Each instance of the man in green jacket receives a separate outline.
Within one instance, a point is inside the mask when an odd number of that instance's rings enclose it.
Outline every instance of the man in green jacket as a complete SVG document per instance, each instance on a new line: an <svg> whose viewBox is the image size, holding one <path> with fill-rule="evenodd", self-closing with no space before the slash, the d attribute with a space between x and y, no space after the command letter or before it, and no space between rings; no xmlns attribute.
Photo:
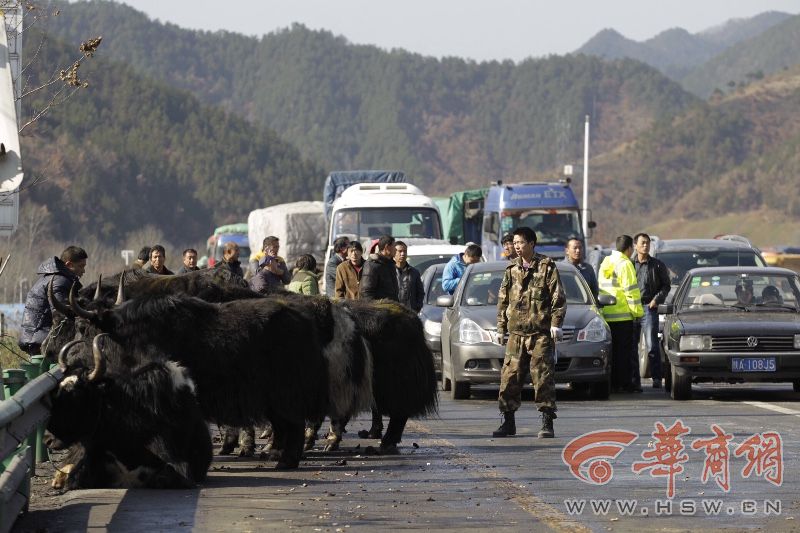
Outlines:
<svg viewBox="0 0 800 533"><path fill-rule="evenodd" d="M627 235L620 235L616 240L616 250L602 261L598 274L599 294L607 294L616 297L615 305L602 307L602 313L611 330L612 338L612 392L641 392L641 388L632 382L632 370L630 365L635 358L636 342L633 334L635 321L644 315L635 268L630 258L633 252L633 238Z"/></svg>
<svg viewBox="0 0 800 533"><path fill-rule="evenodd" d="M566 300L555 261L543 255L535 253L536 235L532 228L522 227L513 230L513 242L517 257L510 262L505 271L498 295L497 343L506 345L505 334L509 334L501 378L499 405L503 418L501 426L493 433L493 437L506 437L515 435L516 431L514 413L521 405L521 390L530 372L532 378L537 408L542 414L542 425L538 438L554 438L553 421L556 417L555 365L554 356L555 342L561 338L563 321L566 313Z"/></svg>

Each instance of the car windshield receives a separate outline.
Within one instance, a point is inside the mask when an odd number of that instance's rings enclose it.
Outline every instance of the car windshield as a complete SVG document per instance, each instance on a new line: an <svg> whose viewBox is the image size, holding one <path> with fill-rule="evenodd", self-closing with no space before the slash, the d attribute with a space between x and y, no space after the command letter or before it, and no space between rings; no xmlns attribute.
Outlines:
<svg viewBox="0 0 800 533"><path fill-rule="evenodd" d="M580 237L582 233L579 216L577 210L561 209L521 209L517 210L504 210L502 214L501 225L504 234L522 226L528 227L534 230L537 236L537 245L565 245L568 239L572 237Z"/></svg>
<svg viewBox="0 0 800 533"><path fill-rule="evenodd" d="M334 213L332 239L342 236L346 236L353 240L377 239L384 235L392 235L395 239L422 238L441 239L441 226L438 212L434 209L422 207L416 208L404 207L402 208L375 208L343 209Z"/></svg>
<svg viewBox="0 0 800 533"><path fill-rule="evenodd" d="M463 292L462 305L471 306L495 306L498 301L498 293L505 271L494 271L492 272L475 272L470 275L466 282ZM589 305L592 301L592 297L588 287L582 279L578 279L579 274L572 272L559 272L561 280L568 304L579 305Z"/></svg>
<svg viewBox="0 0 800 533"><path fill-rule="evenodd" d="M426 303L430 305L436 305L436 299L440 296L447 295L442 286L442 279L444 273L440 272L435 274L426 294Z"/></svg>
<svg viewBox="0 0 800 533"><path fill-rule="evenodd" d="M797 275L722 274L711 274L695 275L686 281L688 286L679 305L680 310L707 311L717 311L723 308L755 310L760 309L776 310L781 309L796 310L800 299L800 288Z"/></svg>
<svg viewBox="0 0 800 533"><path fill-rule="evenodd" d="M243 262L247 262L249 260L251 253L249 246L239 245L239 260ZM226 241L217 244L214 254L215 259L218 261L222 261L223 254Z"/></svg>
<svg viewBox="0 0 800 533"><path fill-rule="evenodd" d="M723 251L714 250L706 251L661 252L657 254L657 258L666 264L669 270L672 286L679 284L686 272L691 269L701 267L734 266L767 266L753 250L729 250Z"/></svg>
<svg viewBox="0 0 800 533"><path fill-rule="evenodd" d="M410 265L416 268L419 272L424 272L429 267L433 265L447 263L452 255L434 254L430 255L422 255L408 256L407 261Z"/></svg>

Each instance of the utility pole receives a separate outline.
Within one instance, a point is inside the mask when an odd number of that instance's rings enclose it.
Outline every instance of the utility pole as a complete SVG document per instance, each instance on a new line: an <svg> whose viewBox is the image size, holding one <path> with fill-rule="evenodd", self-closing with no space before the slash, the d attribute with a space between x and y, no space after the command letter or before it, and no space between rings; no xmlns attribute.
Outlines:
<svg viewBox="0 0 800 533"><path fill-rule="evenodd" d="M590 122L588 113L585 117L585 131L584 154L583 185L583 197L582 206L583 214L582 219L583 233L588 244L589 227L588 226L589 211L588 206L588 183L589 169L588 165L589 159L589 144Z"/></svg>

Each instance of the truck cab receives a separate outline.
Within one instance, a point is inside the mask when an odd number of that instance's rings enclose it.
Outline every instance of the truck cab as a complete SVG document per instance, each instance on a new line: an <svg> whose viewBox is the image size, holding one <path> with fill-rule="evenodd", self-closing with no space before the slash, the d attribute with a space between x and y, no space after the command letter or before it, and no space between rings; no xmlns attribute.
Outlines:
<svg viewBox="0 0 800 533"><path fill-rule="evenodd" d="M365 252L372 240L388 234L408 243L417 242L421 239L442 239L442 227L438 208L432 199L427 196L417 187L408 183L358 183L347 188L333 204L328 235L328 252L325 257L331 257L333 240L341 236L346 236L351 240L357 240L365 245Z"/></svg>
<svg viewBox="0 0 800 533"><path fill-rule="evenodd" d="M585 243L578 203L568 182L549 183L543 182L505 184L499 182L490 187L485 200L484 205L481 245L484 257L489 261L502 259L503 248L500 242L503 236L518 227L525 226L535 230L537 237L536 252L556 258L562 258L567 240L574 237Z"/></svg>
<svg viewBox="0 0 800 533"><path fill-rule="evenodd" d="M248 233L247 224L242 223L230 224L216 228L214 234L207 239L206 246L206 256L202 258L207 267L213 267L222 260L224 245L228 242L236 242L239 246L240 252L240 256L245 262L250 256L250 248L248 238Z"/></svg>

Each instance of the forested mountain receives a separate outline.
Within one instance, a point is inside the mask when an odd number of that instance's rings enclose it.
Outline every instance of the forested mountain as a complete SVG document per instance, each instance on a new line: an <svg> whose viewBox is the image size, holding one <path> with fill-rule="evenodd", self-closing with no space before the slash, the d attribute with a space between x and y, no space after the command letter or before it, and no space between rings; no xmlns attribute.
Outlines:
<svg viewBox="0 0 800 533"><path fill-rule="evenodd" d="M633 41L611 29L602 30L575 52L612 59L631 58L647 63L682 84L688 90L704 98L710 95L715 87L724 88L730 79L737 82L749 79L745 74L760 71L770 73L783 66L797 64L800 50L796 42L797 25L787 21L798 18L782 12L766 12L747 19L733 19L722 25L693 34L679 27L667 30L646 41ZM759 67L761 60L771 54L771 61L764 63L766 70Z"/></svg>
<svg viewBox="0 0 800 533"><path fill-rule="evenodd" d="M618 227L641 227L679 216L683 218L708 218L725 214L757 211L777 213L780 220L800 219L800 156L797 147L800 142L800 67L796 67L698 106L675 120L658 123L633 143L594 158L592 162L593 174L592 205L603 205L607 224ZM748 228L738 227L737 231L747 233Z"/></svg>
<svg viewBox="0 0 800 533"><path fill-rule="evenodd" d="M97 1L62 4L61 14L48 29L70 41L89 33L104 35L103 52L108 58L130 65L136 71L177 88L189 90L203 102L218 105L257 124L270 127L326 168L402 168L428 191L438 193L486 184L490 178L523 179L536 176L579 158L582 151L582 126L584 115L590 114L595 125L595 149L602 151L634 138L658 117L671 116L685 110L695 99L655 70L632 60L608 62L592 57L554 57L529 61L477 63L456 58L434 59L396 50L389 52L370 46L355 46L338 36L297 26L256 39L221 31L214 33L184 30L172 25L155 22L125 5Z"/></svg>
<svg viewBox="0 0 800 533"><path fill-rule="evenodd" d="M276 203L317 197L325 171L302 157L298 151L273 132L201 102L190 94L141 77L130 68L96 57L80 68L80 76L91 84L35 123L22 139L28 189L22 192L24 200L48 206L56 239L70 239L89 232L108 242L115 242L127 232L149 224L161 228L173 242L195 242L207 236L211 228L220 223L238 221L252 209ZM79 55L76 44L69 46L51 39L39 52L29 71L31 88L59 67L68 67ZM42 39L34 28L25 33L26 57L33 57ZM36 95L25 103L24 116L45 106L44 98Z"/></svg>
<svg viewBox="0 0 800 533"><path fill-rule="evenodd" d="M800 14L788 19L758 35L728 48L720 54L689 72L681 81L684 87L702 97L708 97L715 89L726 90L735 85L752 82L752 80L800 63Z"/></svg>
<svg viewBox="0 0 800 533"><path fill-rule="evenodd" d="M517 179L554 177L562 163L577 162L582 154L584 114L592 116L591 209L600 226L600 241L678 216L701 217L736 210L774 209L790 217L800 217L798 174L800 76L795 68L719 93L707 102L697 99L652 68L633 60L608 61L582 55L513 62L478 63L454 58L440 59L352 44L329 33L296 26L258 39L225 32L198 32L158 23L123 5L104 2L65 4L47 30L71 44L100 33L105 37L97 58L84 68L92 85L43 120L25 141L26 171L49 178L29 193L65 222L56 229L68 236L90 227L110 239L146 223L168 228L175 241L202 238L215 224L244 218L253 207L321 196L321 182L328 170L379 167L402 168L429 193L444 193L485 184L490 178ZM41 74L70 63L74 56L59 46L47 46L34 63ZM782 36L799 19L795 16L766 33ZM36 47L38 41L29 36L25 46Z"/></svg>

